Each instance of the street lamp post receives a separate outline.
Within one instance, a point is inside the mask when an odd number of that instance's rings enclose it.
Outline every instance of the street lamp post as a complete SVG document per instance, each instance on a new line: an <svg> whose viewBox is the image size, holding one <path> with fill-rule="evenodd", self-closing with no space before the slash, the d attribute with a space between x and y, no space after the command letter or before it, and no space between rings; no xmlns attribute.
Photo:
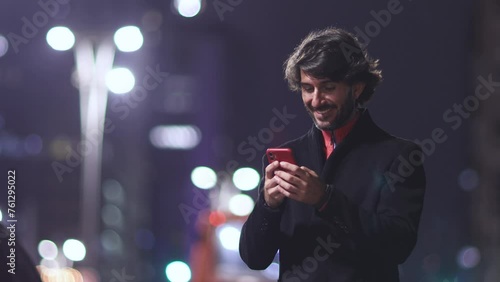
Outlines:
<svg viewBox="0 0 500 282"><path fill-rule="evenodd" d="M73 48L75 57L80 103L81 133L81 142L80 147L82 157L81 178L81 214L80 223L82 240L86 243L88 250L86 260L87 266L95 266L98 259L99 241L99 223L101 180L102 149L105 126L105 118L108 96L106 78L112 70L116 48L111 39L109 38L96 43L85 37L76 39L70 30L64 27L54 27L47 35L47 40L50 46L56 50L63 51ZM126 52L136 51L141 47L143 42L142 35L137 27L130 26L121 28L115 33L114 40L119 50Z"/></svg>

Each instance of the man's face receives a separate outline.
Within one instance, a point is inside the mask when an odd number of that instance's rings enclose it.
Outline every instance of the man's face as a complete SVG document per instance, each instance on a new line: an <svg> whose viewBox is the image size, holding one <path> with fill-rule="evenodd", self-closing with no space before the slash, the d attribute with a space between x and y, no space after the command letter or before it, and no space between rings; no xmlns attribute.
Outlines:
<svg viewBox="0 0 500 282"><path fill-rule="evenodd" d="M334 82L328 79L317 79L307 74L301 70L301 89L303 102L306 109L313 120L317 128L324 130L329 130L336 129L342 126L354 116L356 105L355 101L359 96L364 88L364 84L351 87L343 82Z"/></svg>

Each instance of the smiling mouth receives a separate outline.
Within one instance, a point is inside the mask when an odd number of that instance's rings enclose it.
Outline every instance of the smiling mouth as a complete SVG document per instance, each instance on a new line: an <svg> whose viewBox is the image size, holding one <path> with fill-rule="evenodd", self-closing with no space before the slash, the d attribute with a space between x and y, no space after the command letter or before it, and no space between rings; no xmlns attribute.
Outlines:
<svg viewBox="0 0 500 282"><path fill-rule="evenodd" d="M314 112L319 114L321 115L324 115L328 113L334 109L332 108L326 108L328 109L317 110Z"/></svg>

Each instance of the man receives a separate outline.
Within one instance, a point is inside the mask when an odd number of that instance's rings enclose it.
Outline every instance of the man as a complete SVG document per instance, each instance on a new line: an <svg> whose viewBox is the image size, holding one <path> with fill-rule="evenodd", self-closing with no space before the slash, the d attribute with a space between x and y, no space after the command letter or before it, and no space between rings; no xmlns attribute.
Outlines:
<svg viewBox="0 0 500 282"><path fill-rule="evenodd" d="M280 271L279 281L391 282L399 280L398 265L404 262L415 246L425 190L425 174L422 166L423 154L416 144L390 135L375 125L364 105L372 96L382 77L376 60L371 59L352 34L337 28L328 28L308 35L285 62L285 77L293 91L301 91L305 108L315 124L304 136L280 146L292 149L297 165L276 161L266 166L264 179L256 205L243 227L240 240L240 254L244 262L252 269L265 269L272 261L279 249Z"/></svg>

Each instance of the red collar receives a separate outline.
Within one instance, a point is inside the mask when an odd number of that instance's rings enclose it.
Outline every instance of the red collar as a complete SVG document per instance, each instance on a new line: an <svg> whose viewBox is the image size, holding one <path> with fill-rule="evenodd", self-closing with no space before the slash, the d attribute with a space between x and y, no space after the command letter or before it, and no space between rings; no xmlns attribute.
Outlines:
<svg viewBox="0 0 500 282"><path fill-rule="evenodd" d="M335 138L336 145L340 144L343 140L350 132L357 121L359 119L360 113L358 112L350 121L340 128L334 130ZM331 133L333 132L326 130L328 131L321 130L324 140L325 147L329 147L331 143Z"/></svg>

